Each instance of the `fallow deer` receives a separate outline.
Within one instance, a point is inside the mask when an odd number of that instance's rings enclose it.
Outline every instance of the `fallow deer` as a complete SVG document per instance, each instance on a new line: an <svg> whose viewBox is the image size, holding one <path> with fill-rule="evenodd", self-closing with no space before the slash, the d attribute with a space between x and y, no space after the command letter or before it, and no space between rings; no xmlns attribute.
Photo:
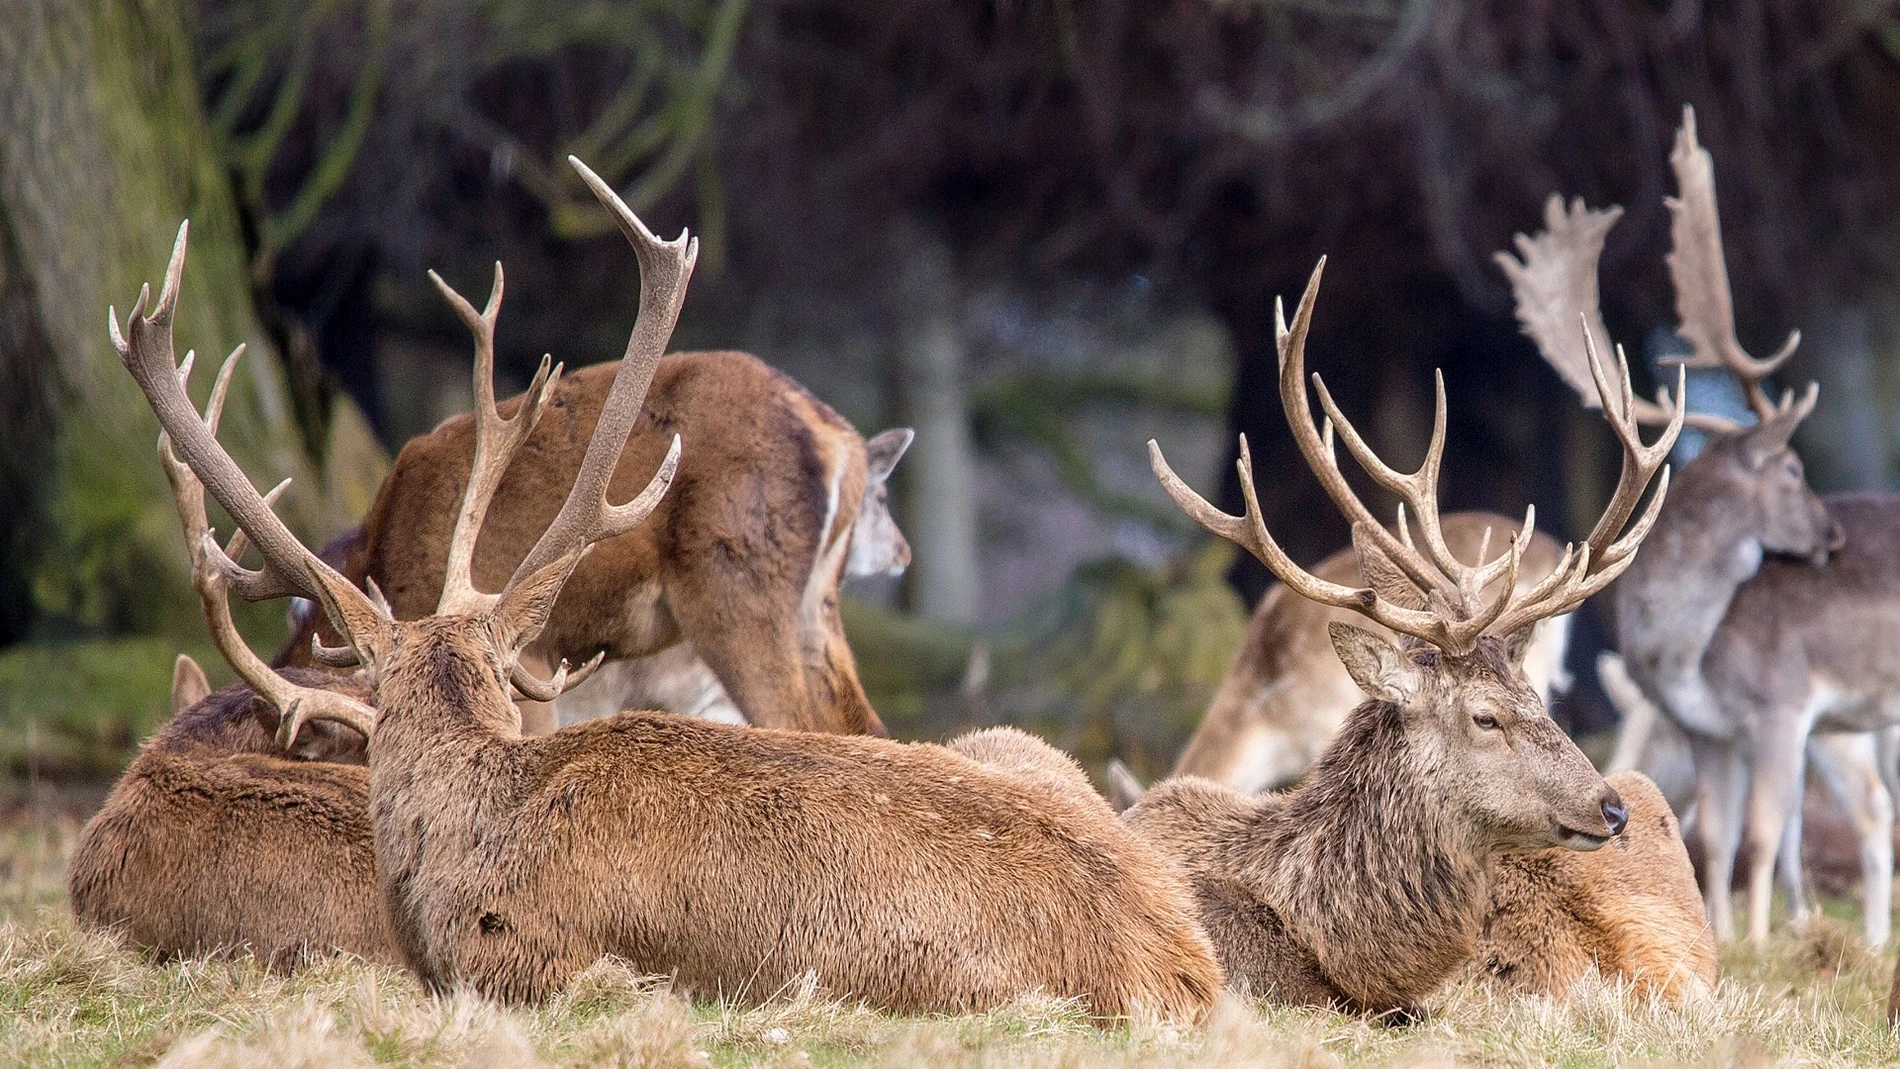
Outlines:
<svg viewBox="0 0 1900 1069"><path fill-rule="evenodd" d="M1733 938L1730 878L1745 826L1750 847L1748 936L1757 943L1767 939L1775 856L1802 792L1806 743L1813 732L1863 732L1900 722L1900 586L1900 498L1889 495L1816 496L1788 439L1814 406L1817 388L1771 401L1762 382L1794 352L1798 331L1768 359L1751 358L1738 342L1715 198L1712 157L1696 140L1693 110L1687 109L1670 158L1680 196L1670 200L1673 248L1668 258L1681 334L1694 348L1686 366L1729 369L1743 384L1757 423L1746 427L1720 417L1693 413L1688 421L1713 435L1708 445L1683 470L1646 551L1621 584L1616 602L1619 645L1630 677L1689 737L1696 771L1696 822L1705 851L1704 895L1717 938ZM1543 235L1516 240L1520 258L1498 254L1515 292L1519 319L1544 358L1591 407L1605 407L1569 330L1580 315L1601 332L1596 272L1603 241L1621 209L1594 211L1551 197ZM1890 829L1862 827L1866 937L1877 946L1889 937L1893 858ZM1891 813L1891 799L1877 777L1865 777L1864 811ZM1627 413L1643 423L1665 418L1652 407L1636 401Z"/></svg>
<svg viewBox="0 0 1900 1069"><path fill-rule="evenodd" d="M1310 601L1280 584L1264 594L1252 616L1246 636L1207 711L1176 764L1173 774L1201 776L1245 792L1281 789L1297 780L1364 698L1334 654L1326 636L1329 622L1352 619L1352 612ZM1539 621L1523 667L1541 701L1567 689L1569 680L1563 664L1568 639L1569 615ZM1447 547L1460 558L1475 554L1488 530L1503 538L1517 534L1516 521L1490 513L1462 512L1444 516L1442 526ZM1544 579L1559 560L1560 546L1544 532L1533 532L1518 575L1520 585L1531 585ZM1350 546L1324 559L1311 570L1320 579L1349 586L1363 586L1356 553Z"/></svg>
<svg viewBox="0 0 1900 1069"><path fill-rule="evenodd" d="M631 492L632 473L654 468L676 434L685 444L673 488L647 524L601 545L583 562L529 659L580 663L599 653L614 666L564 702L563 722L627 708L654 708L770 727L877 734L885 731L862 689L838 613L838 587L844 576L898 575L909 562L910 548L889 513L887 480L913 437L908 429L885 431L866 443L849 423L787 376L744 352L675 353L662 360L621 460L616 492ZM338 546L331 563L358 585L376 581L399 619L430 613L442 591L446 554L477 437L476 418L464 414L405 444L358 533ZM492 586L505 580L552 519L618 369L608 362L560 377L518 462L495 489L473 565L477 581ZM476 338L478 361L491 361L504 277L498 264L487 308L480 313L434 278ZM305 611L301 628L277 663L306 664L312 635L333 643L319 613ZM536 702L523 708L528 731L553 730L556 710ZM505 416L523 403L516 397L499 405ZM490 383L477 403L494 405ZM545 359L530 394L549 373Z"/></svg>
<svg viewBox="0 0 1900 1069"><path fill-rule="evenodd" d="M1719 978L1719 959L1676 816L1656 784L1638 770L1609 772L1605 780L1624 802L1629 812L1625 829L1603 849L1585 852L1554 848L1530 853L1501 855L1492 861L1491 888L1476 965L1511 990L1560 997L1591 970L1628 983L1635 991L1677 1002L1711 991Z"/></svg>
<svg viewBox="0 0 1900 1069"><path fill-rule="evenodd" d="M147 742L82 832L68 865L69 901L81 925L119 932L132 943L164 957L247 951L275 968L288 968L313 955L340 951L385 964L402 963L376 892L363 734L327 719L312 720L279 739L280 710L309 701L359 706L370 696L364 680L296 668L276 675L246 648L230 617L223 577L209 552L203 487L161 439L161 457L177 501L200 601L215 644L244 682L212 693L196 663L181 655L175 670L171 719ZM228 369L215 386L207 412L208 426L215 428L228 380ZM232 557L242 552L241 533L225 550Z"/></svg>
<svg viewBox="0 0 1900 1069"><path fill-rule="evenodd" d="M1345 668L1367 696L1298 786L1283 794L1252 796L1193 776L1164 781L1123 815L1127 824L1187 870L1229 980L1279 1002L1341 1006L1379 1014L1411 1007L1467 964L1477 949L1488 898L1488 863L1497 854L1545 848L1599 849L1625 827L1624 803L1550 717L1518 667L1536 621L1571 611L1627 569L1667 490L1666 456L1681 426L1678 418L1656 444L1645 446L1620 410L1609 420L1624 448L1623 473L1606 509L1582 546L1568 546L1547 578L1526 590L1517 584L1535 513L1497 558L1467 564L1449 551L1436 502L1447 420L1442 375L1438 381L1434 427L1422 466L1409 475L1386 466L1345 419L1317 374L1312 381L1328 420L1316 427L1304 377L1304 348L1324 260L1305 291L1290 328L1276 309L1281 401L1300 452L1351 524L1366 588L1353 588L1314 577L1288 558L1261 520L1245 438L1238 463L1246 515L1224 515L1180 480L1151 441L1156 476L1179 507L1204 528L1251 551L1295 594L1362 614L1404 637L1398 646L1362 629L1334 621L1328 629ZM1379 522L1348 485L1333 452L1334 429L1360 467L1403 502L1395 532ZM1657 471L1663 471L1647 509L1630 521ZM1589 367L1606 394L1611 389L1591 347ZM1622 396L1628 396L1628 367L1621 365Z"/></svg>
<svg viewBox="0 0 1900 1069"><path fill-rule="evenodd" d="M541 680L520 665L521 653L550 621L558 594L590 546L637 527L654 511L676 472L677 438L646 487L624 505L608 505L609 485L681 302L697 246L657 240L608 187L575 159L575 166L635 248L642 272L640 312L564 504L498 594L480 589L472 553L490 497L554 396L553 376L541 377L509 418L482 399L474 463L447 547L442 596L432 614L405 622L297 542L197 416L174 365L170 331L184 255L184 231L151 314L144 293L116 347L185 461L260 551L265 567L253 572L216 553L223 581L247 597L302 595L320 603L345 645L320 651L327 663L359 662L376 707L283 692L280 737L310 718L337 720L369 736L369 805L379 882L400 952L431 988L467 985L498 999L538 1001L602 954L621 955L643 970L674 975L685 990L757 998L810 971L828 991L901 1011L985 1008L1030 990L1085 998L1097 1013L1115 1015L1143 1007L1180 1018L1205 1012L1222 978L1179 872L1101 812L940 746L744 728L662 714L628 713L526 738L509 687L551 699L569 682L566 663Z"/></svg>

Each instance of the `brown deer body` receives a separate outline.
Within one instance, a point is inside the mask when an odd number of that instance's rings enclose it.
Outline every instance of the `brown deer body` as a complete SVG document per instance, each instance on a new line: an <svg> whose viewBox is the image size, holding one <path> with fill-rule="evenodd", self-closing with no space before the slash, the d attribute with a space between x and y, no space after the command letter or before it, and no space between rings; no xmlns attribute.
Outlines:
<svg viewBox="0 0 1900 1069"><path fill-rule="evenodd" d="M696 250L686 239L658 242L601 180L574 162L635 248L642 269L642 308L563 504L497 595L482 591L471 560L490 500L552 398L550 376L540 375L512 416L502 416L486 388L499 291L482 313L444 289L478 339L475 461L446 547L442 594L431 614L405 622L300 544L232 462L193 408L171 354L170 321L183 259L183 235L152 315L142 299L117 347L191 471L258 547L266 566L250 572L201 539L224 584L251 598L295 594L317 600L345 645L315 651L326 664L360 664L376 706L324 697L263 673L246 679L272 698L286 739L307 719L337 720L369 735L369 805L379 884L403 958L435 987L466 984L500 999L539 1000L603 953L623 955L644 970L676 974L691 989L759 998L809 972L829 991L898 1010L979 1009L1032 990L1084 998L1097 1013L1122 1014L1143 1006L1173 1017L1199 1016L1217 995L1222 977L1179 872L1100 810L1024 781L1015 758L998 770L939 746L734 727L660 714L623 714L525 738L510 689L550 702L574 681L564 662L545 680L522 666L521 655L551 621L559 593L590 547L641 526L675 477L678 440L645 488L624 505L609 505L610 485L682 299Z"/></svg>
<svg viewBox="0 0 1900 1069"><path fill-rule="evenodd" d="M1591 852L1550 849L1533 853L1501 855L1493 860L1490 895L1476 965L1514 990L1560 997L1591 970L1629 982L1634 990L1676 1002L1710 992L1719 978L1717 947L1701 903L1693 869L1675 815L1658 787L1639 771L1619 771L1605 777L1629 809L1627 826L1607 847Z"/></svg>
<svg viewBox="0 0 1900 1069"><path fill-rule="evenodd" d="M251 953L275 968L288 968L311 956L340 951L386 965L402 962L377 898L361 736L332 725L310 725L299 737L301 759L284 756L265 723L275 718L247 686L235 685L207 695L174 688L174 715L145 745L83 830L67 867L71 906L81 925L118 932L131 942L163 957L233 951ZM367 698L367 685L360 680L303 670L288 670L291 681Z"/></svg>
<svg viewBox="0 0 1900 1069"><path fill-rule="evenodd" d="M1808 486L1788 438L1813 407L1816 393L1770 401L1761 382L1793 352L1798 333L1770 359L1754 360L1737 343L1715 200L1712 159L1695 140L1693 113L1687 111L1670 160L1678 178L1669 262L1683 335L1695 349L1687 365L1730 369L1744 386L1758 422L1748 428L1717 417L1691 418L1714 438L1683 470L1642 556L1619 587L1617 635L1628 676L1690 738L1696 774L1696 822L1707 860L1703 894L1718 939L1735 934L1729 886L1744 827L1752 849L1748 935L1766 940L1775 860L1800 800L1809 732L1859 732L1900 724L1900 646L1888 640L1900 624L1900 496L1870 495L1821 499ZM1605 234L1621 212L1570 208L1551 198L1545 234L1517 240L1522 260L1499 254L1516 292L1519 317L1546 359L1591 406L1600 403L1568 330L1580 315L1598 324L1596 269ZM1861 776L1865 797L1852 809L1889 816L1861 824L1867 939L1878 946L1891 933L1891 799L1878 776ZM1799 888L1797 842L1784 861ZM1631 410L1642 421L1662 418L1637 404ZM1797 889L1792 910L1802 916L1807 906Z"/></svg>
<svg viewBox="0 0 1900 1069"><path fill-rule="evenodd" d="M1296 782L1364 698L1334 654L1326 635L1329 622L1354 619L1352 611L1313 603L1281 584L1267 591L1253 613L1244 641L1209 708L1176 764L1173 774L1200 776L1245 792L1280 789ZM1569 616L1540 621L1523 666L1533 688L1547 703L1553 690L1561 693L1569 685L1563 662L1567 647ZM1517 534L1518 522L1492 513L1459 512L1443 517L1444 538L1453 553L1465 558L1476 554L1487 530L1500 540ZM1519 581L1524 587L1543 580L1556 565L1562 548L1548 535L1535 531L1524 555ZM1364 585L1356 553L1349 547L1326 558L1310 570L1318 578L1348 586Z"/></svg>
<svg viewBox="0 0 1900 1069"><path fill-rule="evenodd" d="M649 657L686 640L711 673L670 711L717 713L731 708L754 725L880 735L884 730L862 690L838 614L838 586L845 574L891 574L907 565L910 551L888 514L884 483L910 440L908 431L889 431L867 444L846 421L788 377L746 353L707 352L670 355L656 368L646 406L627 442L611 489L621 497L638 490L638 473L655 469L676 434L684 445L672 489L646 525L599 545L581 565L534 652L549 665L563 659L579 664L599 652L614 663ZM405 444L340 569L353 583L377 582L399 619L431 613L442 590L446 554L473 457L475 423L464 414ZM560 378L535 429L496 491L475 555L475 582L497 588L516 567L562 504L618 366L610 361ZM670 695L671 661L623 667L613 685L599 678L589 688L609 691L591 704L623 708L622 697ZM287 664L307 661L308 630L279 659ZM551 710L528 709L531 733L553 729ZM517 411L520 397L500 404L504 416Z"/></svg>
<svg viewBox="0 0 1900 1069"><path fill-rule="evenodd" d="M1314 577L1287 558L1260 518L1245 439L1239 464L1246 516L1221 514L1178 479L1151 442L1155 472L1177 504L1203 527L1254 552L1291 590L1316 602L1361 613L1404 637L1400 645L1339 621L1327 628L1346 671L1367 696L1298 786L1281 795L1254 796L1192 776L1164 781L1123 815L1130 827L1186 869L1229 981L1280 1002L1341 1006L1374 1014L1407 1009L1470 962L1482 933L1493 856L1553 846L1595 850L1623 829L1623 803L1552 720L1521 672L1536 621L1568 612L1622 573L1648 529L1668 479L1627 533L1623 531L1672 444L1679 420L1657 445L1643 446L1629 421L1611 419L1624 448L1624 471L1609 505L1583 546L1567 547L1546 578L1526 589L1519 585L1531 516L1499 557L1488 559L1488 539L1469 565L1450 552L1436 505L1447 415L1441 378L1432 441L1417 473L1397 473L1374 455L1313 377L1328 420L1316 427L1308 399L1302 352L1321 273L1316 270L1290 327L1278 323L1281 398L1296 444L1334 501L1352 522L1364 589ZM1395 529L1377 521L1346 482L1334 453L1334 431L1367 473L1405 502ZM1591 350L1592 375L1606 382Z"/></svg>

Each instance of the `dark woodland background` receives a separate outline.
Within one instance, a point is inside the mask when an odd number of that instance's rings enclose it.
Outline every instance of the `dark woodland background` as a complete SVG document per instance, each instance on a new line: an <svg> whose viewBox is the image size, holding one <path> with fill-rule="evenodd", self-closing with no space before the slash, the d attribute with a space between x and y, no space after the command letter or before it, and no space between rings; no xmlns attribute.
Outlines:
<svg viewBox="0 0 1900 1069"><path fill-rule="evenodd" d="M1799 326L1806 340L1785 378L1823 383L1822 405L1797 442L1820 489L1893 488L1900 465L1900 245L1900 5L1842 0L1507 0L1183 0L1146 2L846 0L0 0L0 758L13 775L57 780L109 774L164 711L165 678L179 648L209 656L152 446L156 427L108 348L103 314L159 275L179 218L194 220L180 341L217 354L246 339L254 352L225 437L260 485L296 475L289 517L312 540L352 525L401 441L467 405L468 342L423 277L432 266L469 293L507 262L502 375L519 388L544 350L573 366L617 356L637 305L632 256L561 160L580 154L666 235L688 225L705 243L675 346L744 348L787 370L867 432L914 424L921 437L899 471L898 516L919 556L904 584L857 589L848 620L872 697L899 735L938 737L968 722L1022 721L1091 759L1121 751L1147 772L1165 768L1222 674L1266 575L1193 531L1152 484L1142 443L1158 435L1185 474L1237 507L1232 432L1254 441L1268 521L1298 560L1313 561L1344 544L1347 531L1293 452L1272 387L1271 299L1296 295L1320 254L1331 256L1308 357L1387 458L1415 463L1428 428L1430 368L1443 367L1452 404L1446 508L1538 509L1542 527L1566 537L1599 508L1616 469L1613 442L1519 337L1492 253L1538 222L1552 191L1628 208L1602 264L1605 315L1615 337L1649 360L1668 350L1667 145L1686 103L1714 155L1741 336L1759 351ZM1582 734L1612 726L1586 672L1556 713ZM280 606L243 617L260 649L282 641ZM1592 605L1572 658L1586 667L1606 628Z"/></svg>

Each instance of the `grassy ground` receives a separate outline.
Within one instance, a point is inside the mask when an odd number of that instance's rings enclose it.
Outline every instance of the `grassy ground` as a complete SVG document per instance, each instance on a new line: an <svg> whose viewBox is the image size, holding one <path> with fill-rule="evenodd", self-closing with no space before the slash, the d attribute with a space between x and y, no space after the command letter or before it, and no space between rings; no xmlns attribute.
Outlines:
<svg viewBox="0 0 1900 1069"><path fill-rule="evenodd" d="M793 989L760 1008L731 1008L682 1000L660 982L608 961L591 968L554 1004L535 1010L504 1009L469 996L429 998L404 974L341 961L318 964L290 977L273 975L247 960L150 963L105 938L75 930L64 903L64 860L78 826L72 818L26 815L0 833L0 1063L73 1066L160 1065L677 1066L1108 1066L1545 1065L1883 1065L1900 1063L1900 1039L1881 1022L1892 959L1859 948L1845 908L1803 933L1785 933L1763 954L1733 949L1717 996L1682 1010L1649 1004L1603 982L1588 981L1563 1002L1503 996L1474 981L1458 984L1432 1001L1426 1021L1407 1027L1382 1027L1328 1013L1278 1010L1231 998L1199 1029L1136 1021L1097 1028L1069 1004L1033 998L987 1015L957 1018L894 1018Z"/></svg>

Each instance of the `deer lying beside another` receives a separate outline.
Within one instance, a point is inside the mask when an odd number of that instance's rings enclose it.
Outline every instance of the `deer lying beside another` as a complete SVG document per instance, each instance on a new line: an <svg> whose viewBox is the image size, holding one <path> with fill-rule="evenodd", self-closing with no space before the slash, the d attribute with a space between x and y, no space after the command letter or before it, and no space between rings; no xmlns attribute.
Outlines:
<svg viewBox="0 0 1900 1069"><path fill-rule="evenodd" d="M1611 772L1605 779L1628 807L1625 829L1602 849L1586 852L1555 848L1533 853L1501 855L1493 860L1490 898L1477 957L1478 968L1515 990L1559 997L1593 969L1608 977L1626 980L1637 991L1677 1002L1709 992L1720 977L1717 947L1704 913L1693 869L1675 816L1658 787L1639 771Z"/></svg>
<svg viewBox="0 0 1900 1069"><path fill-rule="evenodd" d="M1431 442L1420 470L1407 476L1382 464L1338 410L1318 376L1313 377L1328 423L1316 428L1308 400L1303 351L1324 260L1320 261L1289 329L1276 312L1282 403L1300 451L1351 524L1367 588L1350 588L1311 576L1288 559L1261 521L1245 438L1238 462L1247 515L1224 515L1185 485L1150 442L1154 471L1175 502L1204 528L1253 552L1294 593L1369 617L1404 637L1398 647L1363 629L1333 621L1328 629L1344 667L1367 695L1297 788L1280 795L1252 796L1193 776L1164 781L1124 814L1126 824L1185 868L1230 982L1282 1003L1330 1005L1372 1013L1405 1010L1433 992L1474 957L1483 930L1492 857L1547 847L1599 849L1625 828L1625 805L1547 713L1519 668L1536 621L1571 611L1627 568L1666 493L1666 469L1646 511L1623 533L1680 429L1680 414L1660 442L1645 448L1628 420L1610 418L1624 449L1622 476L1607 508L1584 545L1568 547L1548 577L1526 591L1517 582L1533 516L1497 558L1463 563L1447 547L1436 503L1447 416L1441 377ZM1377 520L1347 484L1333 451L1334 429L1371 478L1404 501L1396 534ZM1611 389L1591 348L1591 371L1607 395Z"/></svg>
<svg viewBox="0 0 1900 1069"><path fill-rule="evenodd" d="M677 443L646 488L625 505L607 504L608 485L680 306L697 248L685 238L660 243L593 172L573 162L636 249L643 277L640 313L565 503L497 595L476 585L472 551L496 485L553 394L545 378L506 419L485 396L477 415L476 459L449 543L442 595L432 614L405 622L298 543L194 411L173 358L171 323L184 256L184 231L151 315L142 296L116 346L186 463L264 556L259 572L214 553L224 582L249 598L298 595L318 601L346 645L318 651L328 663L360 662L376 707L264 679L287 739L308 719L336 720L369 735L369 804L379 884L403 958L435 990L465 984L507 1001L542 1000L602 954L620 955L644 971L673 974L687 991L758 998L811 971L827 991L895 1010L946 1011L986 1008L1031 990L1083 998L1100 1015L1145 1008L1183 1019L1203 1013L1219 991L1221 974L1180 874L1139 840L1092 809L940 746L734 727L661 714L629 713L525 738L509 687L551 699L569 684L566 663L541 680L519 664L590 545L638 527L656 507L676 471Z"/></svg>

